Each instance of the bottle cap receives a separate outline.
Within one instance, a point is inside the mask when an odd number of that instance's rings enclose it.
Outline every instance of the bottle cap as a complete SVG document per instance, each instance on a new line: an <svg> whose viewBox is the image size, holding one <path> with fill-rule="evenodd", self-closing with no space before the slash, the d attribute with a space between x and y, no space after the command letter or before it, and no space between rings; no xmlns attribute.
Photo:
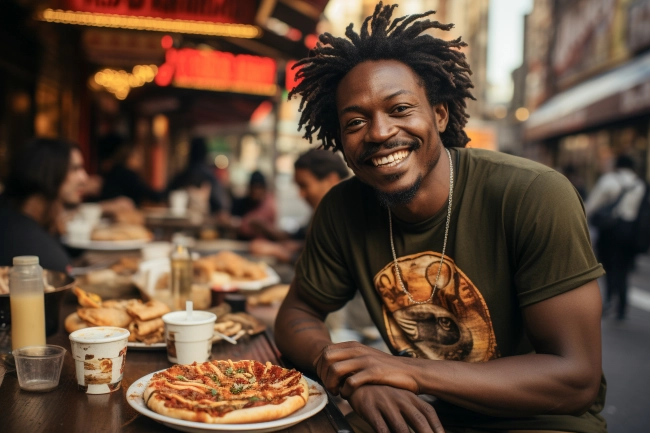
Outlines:
<svg viewBox="0 0 650 433"><path fill-rule="evenodd" d="M39 263L39 257L37 256L18 256L13 258L13 264L14 266L21 265L38 265Z"/></svg>

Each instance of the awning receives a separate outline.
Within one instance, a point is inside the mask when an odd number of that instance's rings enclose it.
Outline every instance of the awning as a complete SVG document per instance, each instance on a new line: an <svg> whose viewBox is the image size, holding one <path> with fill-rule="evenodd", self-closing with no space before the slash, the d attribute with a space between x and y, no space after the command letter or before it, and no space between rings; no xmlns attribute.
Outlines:
<svg viewBox="0 0 650 433"><path fill-rule="evenodd" d="M524 126L525 139L529 141L542 140L576 132L614 121L650 112L650 52L633 60L622 66L582 83L551 98L532 114Z"/></svg>

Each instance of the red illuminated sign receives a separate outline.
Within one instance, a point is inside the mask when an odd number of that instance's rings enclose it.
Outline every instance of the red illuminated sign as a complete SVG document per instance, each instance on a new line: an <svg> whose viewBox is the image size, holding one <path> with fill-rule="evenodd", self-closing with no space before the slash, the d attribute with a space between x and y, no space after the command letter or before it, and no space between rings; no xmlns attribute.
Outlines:
<svg viewBox="0 0 650 433"><path fill-rule="evenodd" d="M159 67L155 82L161 86L167 86L173 83L175 86L182 87L265 95L273 95L276 90L276 62L271 58L248 55L235 55L231 53L209 50L199 50L187 48L181 49L169 49L166 53L166 62Z"/></svg>
<svg viewBox="0 0 650 433"><path fill-rule="evenodd" d="M298 62L294 60L287 61L285 72L285 88L290 91L301 81L296 79L296 75L299 69L299 68L292 69L292 67Z"/></svg>
<svg viewBox="0 0 650 433"><path fill-rule="evenodd" d="M183 20L205 21L219 23L253 24L257 7L255 0L59 0L64 8L75 11L97 13L174 19Z"/></svg>

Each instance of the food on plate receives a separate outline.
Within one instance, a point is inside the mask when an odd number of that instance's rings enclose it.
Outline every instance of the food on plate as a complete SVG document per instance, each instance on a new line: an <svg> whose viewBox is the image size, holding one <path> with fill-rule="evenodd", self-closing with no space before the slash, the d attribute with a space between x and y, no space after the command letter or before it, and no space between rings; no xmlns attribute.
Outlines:
<svg viewBox="0 0 650 433"><path fill-rule="evenodd" d="M122 328L126 328L132 320L131 316L125 310L114 308L107 308L101 307L99 308L78 308L77 313L81 319L95 326L113 326Z"/></svg>
<svg viewBox="0 0 650 433"><path fill-rule="evenodd" d="M248 305L254 306L259 305L269 305L282 302L288 293L290 285L286 284L281 284L265 289L258 294L254 294L247 297L247 301Z"/></svg>
<svg viewBox="0 0 650 433"><path fill-rule="evenodd" d="M9 273L12 268L8 266L6 267L0 267L0 294L9 294ZM56 290L56 288L48 283L47 278L47 270L43 270L43 276L44 290L47 294L47 292L52 292Z"/></svg>
<svg viewBox="0 0 650 433"><path fill-rule="evenodd" d="M95 308L99 308L102 306L102 302L101 297L95 294L85 291L78 287L73 288L73 292L77 297L78 302L82 307Z"/></svg>
<svg viewBox="0 0 650 433"><path fill-rule="evenodd" d="M244 280L260 280L268 277L266 270L266 266L263 262L261 263L252 262L235 253L228 251L223 251L217 254L203 257L193 262L194 272L194 281L198 283L207 283L211 282L213 272L229 274L233 279Z"/></svg>
<svg viewBox="0 0 650 433"><path fill-rule="evenodd" d="M145 321L160 317L170 311L169 307L165 304L156 300L152 300L144 304L140 303L136 303L128 306L127 309L128 313L135 318L141 321Z"/></svg>
<svg viewBox="0 0 650 433"><path fill-rule="evenodd" d="M138 271L138 268L141 261L139 257L128 257L121 257L118 262L114 263L111 268L114 272L120 275L132 275Z"/></svg>
<svg viewBox="0 0 650 433"><path fill-rule="evenodd" d="M164 321L160 318L156 318L149 320L145 321L137 320L137 318L134 322L134 329L137 334L142 336L153 333L162 328L164 328Z"/></svg>
<svg viewBox="0 0 650 433"><path fill-rule="evenodd" d="M219 323L215 323L214 328L215 331L230 337L234 336L242 330L242 324L230 320L226 320Z"/></svg>
<svg viewBox="0 0 650 433"><path fill-rule="evenodd" d="M129 342L141 342L147 344L164 343L164 323L160 317L171 310L163 303L158 301L151 301L143 304L139 299L119 300L110 300L102 301L98 295L78 289L74 291L82 308L78 308L77 312L71 314L66 318L64 323L66 331L70 332L87 327L98 326L114 326L124 328L128 328L131 333L129 337Z"/></svg>
<svg viewBox="0 0 650 433"><path fill-rule="evenodd" d="M71 333L80 329L82 329L92 326L80 318L80 317L77 313L73 313L66 317L64 322L64 326L67 332Z"/></svg>
<svg viewBox="0 0 650 433"><path fill-rule="evenodd" d="M152 233L143 226L131 224L116 224L108 227L101 227L94 229L91 235L91 239L97 241L114 241L137 240L149 240L153 239Z"/></svg>
<svg viewBox="0 0 650 433"><path fill-rule="evenodd" d="M235 361L227 360L174 366L153 375L143 395L145 403L150 409L162 415L184 420L218 424L240 424L272 421L288 416L306 405L309 398L309 389L308 384L300 372L284 368L270 363L263 364L257 361L249 360Z"/></svg>
<svg viewBox="0 0 650 433"><path fill-rule="evenodd" d="M114 270L110 269L102 269L88 272L85 276L85 282L90 285L96 285L109 284L117 279L117 274Z"/></svg>

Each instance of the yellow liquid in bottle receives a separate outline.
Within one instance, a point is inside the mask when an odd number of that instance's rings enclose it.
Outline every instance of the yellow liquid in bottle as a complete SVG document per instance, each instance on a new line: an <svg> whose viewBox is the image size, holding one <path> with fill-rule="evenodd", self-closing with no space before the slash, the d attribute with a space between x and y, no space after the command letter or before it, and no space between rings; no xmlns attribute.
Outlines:
<svg viewBox="0 0 650 433"><path fill-rule="evenodd" d="M172 296L173 310L184 310L186 301L190 300L193 272L192 261L189 259L177 259L173 258L171 261L171 278Z"/></svg>
<svg viewBox="0 0 650 433"><path fill-rule="evenodd" d="M10 296L11 312L11 325L12 349L14 350L21 347L46 344L44 309L44 295L42 294L16 295Z"/></svg>

